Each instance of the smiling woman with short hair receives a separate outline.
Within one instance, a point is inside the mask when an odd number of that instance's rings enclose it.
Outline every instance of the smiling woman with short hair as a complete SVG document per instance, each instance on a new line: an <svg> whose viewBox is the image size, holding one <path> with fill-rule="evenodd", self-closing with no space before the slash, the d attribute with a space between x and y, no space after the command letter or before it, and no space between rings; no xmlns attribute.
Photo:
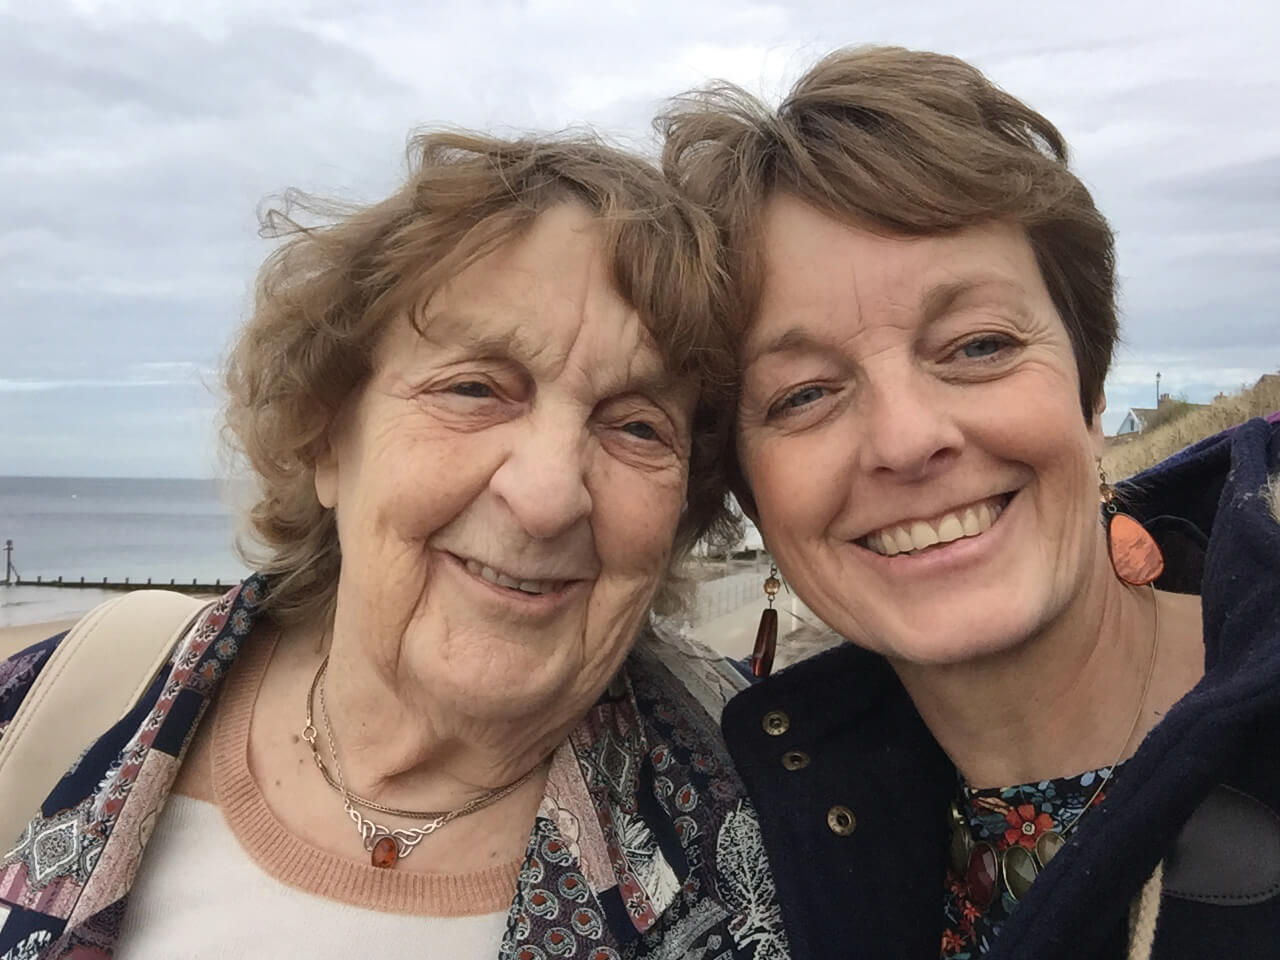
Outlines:
<svg viewBox="0 0 1280 960"><path fill-rule="evenodd" d="M1280 531L1268 492L1280 467L1280 426L1256 421L1202 443L1116 489L1101 475L1103 384L1117 335L1112 234L1084 185L1068 167L1066 143L1053 125L960 59L887 47L834 52L807 72L776 111L726 84L684 97L664 119L668 174L719 219L734 287L729 317L740 324L741 392L732 461L739 494L787 581L814 612L851 643L780 673L735 698L724 714L725 734L757 808L796 956L1043 959L1273 957L1280 930L1280 762L1272 741L1280 718ZM771 661L769 617L762 620L756 669Z"/></svg>
<svg viewBox="0 0 1280 960"><path fill-rule="evenodd" d="M708 652L654 637L647 615L695 540L729 521L715 463L717 426L733 358L713 305L720 294L714 226L643 161L588 139L503 140L436 133L415 141L409 181L388 200L314 225L282 211L267 224L287 238L262 271L255 308L228 363L228 432L255 470L260 492L250 520L264 550L259 572L204 613L127 716L99 738L52 791L0 868L0 897L11 906L0 930L0 956L226 957L249 956L489 958L699 956L785 960L788 953L753 813L718 735L718 712L743 680ZM61 637L0 663L0 730L41 683ZM20 722L8 736L34 735Z"/></svg>

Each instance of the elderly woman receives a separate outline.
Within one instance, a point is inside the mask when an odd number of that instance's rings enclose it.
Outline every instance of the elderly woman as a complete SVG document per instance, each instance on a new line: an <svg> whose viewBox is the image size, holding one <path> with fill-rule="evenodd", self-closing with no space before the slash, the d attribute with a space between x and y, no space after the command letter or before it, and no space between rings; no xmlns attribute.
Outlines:
<svg viewBox="0 0 1280 960"><path fill-rule="evenodd" d="M255 308L230 357L228 427L260 481L251 523L269 551L260 572L206 611L138 701L58 782L0 867L0 957L280 957L599 958L678 957L785 958L788 953L754 814L718 735L719 710L736 688L735 671L691 649L644 638L648 611L675 560L726 516L711 462L716 385L728 382L732 358L712 307L718 289L714 226L644 162L590 140L519 140L437 133L416 140L409 181L388 200L317 226L278 212L271 222L290 237L263 269ZM59 645L56 637L0 665L0 722L10 722ZM10 736L40 734L14 721Z"/></svg>
<svg viewBox="0 0 1280 960"><path fill-rule="evenodd" d="M1048 121L955 58L884 48L836 52L809 71L775 112L728 85L686 97L665 119L668 173L717 214L733 259L742 381L734 452L739 499L758 524L782 574L811 609L850 643L785 671L735 698L722 718L730 749L757 806L795 956L961 958L1274 957L1280 932L1280 612L1280 532L1274 511L1280 428L1257 420L1197 446L1114 490L1101 475L1103 383L1117 335L1112 233L1069 166L1063 138ZM767 619L756 661L761 674L770 654Z"/></svg>

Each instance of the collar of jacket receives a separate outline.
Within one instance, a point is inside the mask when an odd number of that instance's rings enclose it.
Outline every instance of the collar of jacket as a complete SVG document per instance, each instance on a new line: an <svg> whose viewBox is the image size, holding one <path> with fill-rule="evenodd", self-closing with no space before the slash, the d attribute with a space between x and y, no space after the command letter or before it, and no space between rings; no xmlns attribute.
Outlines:
<svg viewBox="0 0 1280 960"><path fill-rule="evenodd" d="M1049 865L1002 928L987 959L1025 957L1049 960L1097 955L1182 826L1236 758L1232 747L1261 715L1280 708L1280 605L1276 601L1276 570L1280 568L1280 529L1263 490L1280 467L1280 425L1257 420L1203 441L1123 484L1126 505L1137 518L1177 540L1178 564L1196 563L1196 532L1207 546L1201 579L1206 653L1206 675L1146 738L1086 824ZM859 823L846 849L847 870L861 875L854 898L840 900L838 913L791 890L780 897L797 956L822 956L823 943L807 943L804 932L837 930L853 944L872 947L882 938L889 956L936 956L941 932L941 898L946 852L946 808L955 790L955 770L924 726L893 671L882 658L846 645L793 666L736 696L723 713L726 737L762 818L770 856L786 861L790 839L781 836L797 815L815 821L827 804L847 800ZM803 790L754 790L761 777L776 783L779 757L789 749L803 749L813 756L805 771L831 766L820 795L806 810ZM773 709L788 713L788 731L779 737L760 732L762 718ZM774 864L780 888L804 865Z"/></svg>
<svg viewBox="0 0 1280 960"><path fill-rule="evenodd" d="M1121 921L1130 903L1174 841L1179 830L1223 776L1239 759L1239 749L1253 723L1280 708L1280 605L1276 601L1276 570L1280 568L1280 529L1265 490L1280 467L1280 425L1254 419L1236 429L1208 438L1128 481L1123 487L1135 517L1158 528L1160 518L1175 517L1196 527L1207 540L1201 583L1206 670L1203 679L1171 709L1128 762L1086 829L1078 832L1045 872L1054 882L1034 885L1001 930L993 957L1034 956L1046 958L1087 955L1108 928ZM1052 896L1064 887L1073 891L1070 897Z"/></svg>

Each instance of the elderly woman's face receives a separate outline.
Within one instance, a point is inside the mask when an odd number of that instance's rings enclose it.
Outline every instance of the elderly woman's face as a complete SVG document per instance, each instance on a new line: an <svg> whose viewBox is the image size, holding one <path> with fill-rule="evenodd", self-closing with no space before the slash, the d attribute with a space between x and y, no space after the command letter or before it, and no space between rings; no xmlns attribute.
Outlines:
<svg viewBox="0 0 1280 960"><path fill-rule="evenodd" d="M342 555L338 600L340 621L360 624L369 657L404 681L422 687L433 704L476 716L513 716L595 695L623 660L664 572L684 499L693 387L669 377L636 312L615 292L596 225L587 212L569 205L546 212L520 237L466 269L430 300L420 335L405 321L384 333L370 381L338 418L328 454L317 467L317 490L322 502L336 508Z"/></svg>
<svg viewBox="0 0 1280 960"><path fill-rule="evenodd" d="M1101 429L1083 422L1073 350L1021 229L999 224L919 239L892 238L849 227L790 197L778 196L766 210L766 284L760 314L745 343L738 448L767 545L801 597L840 634L888 656L919 663L957 662L1015 645L1064 609L1101 561L1095 460Z"/></svg>

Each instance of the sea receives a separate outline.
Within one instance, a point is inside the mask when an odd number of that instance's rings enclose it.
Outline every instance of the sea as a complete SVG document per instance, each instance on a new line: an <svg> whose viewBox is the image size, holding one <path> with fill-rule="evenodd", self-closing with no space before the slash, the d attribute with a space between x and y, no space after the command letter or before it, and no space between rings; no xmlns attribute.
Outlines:
<svg viewBox="0 0 1280 960"><path fill-rule="evenodd" d="M168 582L235 583L249 572L233 551L236 523L232 489L224 481L199 479L22 477L0 477L0 551L7 540L12 542L12 563L23 580L63 578L64 582L138 581ZM87 588L0 586L0 628L76 616L117 593ZM0 552L0 581L3 577L4 554Z"/></svg>
<svg viewBox="0 0 1280 960"><path fill-rule="evenodd" d="M231 585L250 573L234 551L238 511L232 504L248 502L250 489L216 480L31 477L0 477L0 577L3 581L4 542L12 541L12 563L22 580L62 580L71 587L0 585L0 629L74 618L120 592L77 585L126 580L165 586L171 581ZM736 657L750 652L759 615L760 585L768 568L753 560L712 561L702 573L692 608L682 616L697 637ZM811 616L792 598L790 606L779 604L783 610L800 611L796 624Z"/></svg>

